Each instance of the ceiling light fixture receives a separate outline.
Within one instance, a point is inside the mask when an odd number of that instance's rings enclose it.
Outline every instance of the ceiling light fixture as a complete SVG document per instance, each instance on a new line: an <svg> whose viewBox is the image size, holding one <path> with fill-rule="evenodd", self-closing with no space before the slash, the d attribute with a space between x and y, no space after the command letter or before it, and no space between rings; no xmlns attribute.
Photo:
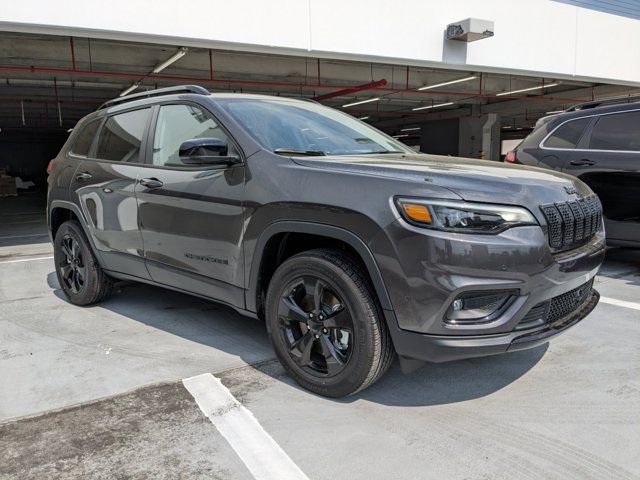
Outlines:
<svg viewBox="0 0 640 480"><path fill-rule="evenodd" d="M421 127L409 127L411 128L406 128L399 130L403 132L410 131L416 131L421 129Z"/></svg>
<svg viewBox="0 0 640 480"><path fill-rule="evenodd" d="M444 103L438 104L423 106L414 108L411 110L415 111L427 109L438 108L438 107L449 106L454 104L454 102L448 102Z"/></svg>
<svg viewBox="0 0 640 480"><path fill-rule="evenodd" d="M158 65L152 70L150 74L157 74L184 56L185 56L188 51L188 47L181 47L176 53L166 60ZM130 93L139 87L142 79L133 84L129 87L122 91L119 95L120 98Z"/></svg>
<svg viewBox="0 0 640 480"><path fill-rule="evenodd" d="M531 91L553 87L558 85L558 83L549 83L551 84L546 84L533 87L526 88L510 91L498 93L497 92L496 96L501 96Z"/></svg>
<svg viewBox="0 0 640 480"><path fill-rule="evenodd" d="M458 83L469 81L477 78L477 76L473 75L475 76L471 76L458 79L440 83L431 85L424 86L417 89L418 91L422 91L440 87Z"/></svg>
<svg viewBox="0 0 640 480"><path fill-rule="evenodd" d="M410 135L406 134L401 134L399 135L394 135L393 138L397 138L395 139L407 137Z"/></svg>
<svg viewBox="0 0 640 480"><path fill-rule="evenodd" d="M380 100L380 97L375 97L368 99L354 102L342 105L343 108L359 105L367 103L376 102Z"/></svg>
<svg viewBox="0 0 640 480"><path fill-rule="evenodd" d="M122 97L130 93L139 87L140 84L141 83L137 82L132 85L124 90L119 94L119 97Z"/></svg>
<svg viewBox="0 0 640 480"><path fill-rule="evenodd" d="M359 120L366 120L370 118L369 116L362 116L364 117L359 117Z"/></svg>
<svg viewBox="0 0 640 480"><path fill-rule="evenodd" d="M152 71L153 75L159 73L166 68L181 58L187 53L188 49L185 47L181 47L174 55L154 68Z"/></svg>

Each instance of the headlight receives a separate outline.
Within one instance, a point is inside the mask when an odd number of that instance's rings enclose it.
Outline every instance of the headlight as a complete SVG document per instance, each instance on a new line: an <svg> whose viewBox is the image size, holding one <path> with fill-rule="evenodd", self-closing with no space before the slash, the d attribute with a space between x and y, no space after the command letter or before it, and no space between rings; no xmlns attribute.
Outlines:
<svg viewBox="0 0 640 480"><path fill-rule="evenodd" d="M407 198L396 198L396 204L400 213L406 221L417 226L461 233L479 233L496 234L514 226L533 225L539 225L535 218L526 208L491 204L471 203L461 201L439 200Z"/></svg>

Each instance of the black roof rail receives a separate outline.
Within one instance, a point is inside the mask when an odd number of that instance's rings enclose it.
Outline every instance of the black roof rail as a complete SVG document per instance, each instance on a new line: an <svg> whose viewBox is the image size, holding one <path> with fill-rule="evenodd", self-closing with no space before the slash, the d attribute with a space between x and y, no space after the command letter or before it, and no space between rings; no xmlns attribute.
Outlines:
<svg viewBox="0 0 640 480"><path fill-rule="evenodd" d="M624 103L634 103L640 101L640 95L634 95L636 96L616 97L607 99L597 100L581 103L572 106L564 112L569 112L600 107Z"/></svg>
<svg viewBox="0 0 640 480"><path fill-rule="evenodd" d="M105 102L97 109L100 110L109 107L144 98L149 98L158 96L185 93L190 93L204 95L210 95L209 91L203 87L196 85L180 85L182 86L169 87L150 90L120 97Z"/></svg>

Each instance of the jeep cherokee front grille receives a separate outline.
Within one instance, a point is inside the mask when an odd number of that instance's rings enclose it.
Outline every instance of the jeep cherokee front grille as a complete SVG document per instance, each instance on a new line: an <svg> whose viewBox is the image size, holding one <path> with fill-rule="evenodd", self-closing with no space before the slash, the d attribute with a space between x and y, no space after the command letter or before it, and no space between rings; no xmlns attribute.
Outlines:
<svg viewBox="0 0 640 480"><path fill-rule="evenodd" d="M602 207L600 201L596 195L568 202L545 205L540 207L547 221L547 232L550 246L555 249L564 249L576 247L590 239L598 229L602 218Z"/></svg>

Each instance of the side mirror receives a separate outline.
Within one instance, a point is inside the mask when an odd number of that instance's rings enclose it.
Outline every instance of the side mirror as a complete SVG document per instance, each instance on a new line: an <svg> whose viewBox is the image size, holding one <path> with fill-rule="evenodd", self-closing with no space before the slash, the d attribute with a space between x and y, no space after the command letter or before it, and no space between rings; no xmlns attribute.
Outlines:
<svg viewBox="0 0 640 480"><path fill-rule="evenodd" d="M182 163L186 165L229 165L240 162L238 155L229 155L227 141L216 138L194 138L186 141L182 143L179 149L179 156Z"/></svg>

